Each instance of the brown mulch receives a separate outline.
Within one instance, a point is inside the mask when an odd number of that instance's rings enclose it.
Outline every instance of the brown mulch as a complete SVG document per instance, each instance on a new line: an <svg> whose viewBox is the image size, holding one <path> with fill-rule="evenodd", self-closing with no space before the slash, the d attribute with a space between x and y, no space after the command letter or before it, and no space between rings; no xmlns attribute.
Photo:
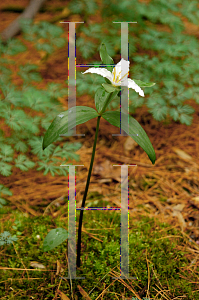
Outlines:
<svg viewBox="0 0 199 300"><path fill-rule="evenodd" d="M97 192L103 195L111 206L120 206L120 168L111 166L115 164L137 164L137 167L129 167L129 205L132 218L136 218L144 214L166 222L186 233L195 241L195 247L199 250L199 217L199 160L198 156L199 146L199 139L198 135L199 129L198 118L199 112L198 105L191 99L186 102L195 108L195 112L192 125L188 126L173 122L168 125L155 121L147 111L146 107L139 108L134 116L143 127L147 133L155 150L157 158L155 165L151 163L145 152L138 146L130 141L128 137L112 137L112 133L119 133L118 129L109 125L105 120L101 121L100 129L94 164L93 174L88 192ZM14 208L34 216L42 215L49 204L56 199L62 201L68 194L68 178L64 176L53 176L49 174L45 176L40 172L33 170L22 172L14 167L12 175L7 178L0 175L0 182L11 189L13 196L7 198L12 204ZM23 40L24 44L28 47L28 51L16 55L16 64L11 66L13 73L12 79L14 83L20 86L21 80L17 74L18 66L27 62L38 64L44 80L36 86L42 88L49 82L63 83L67 78L67 48L58 50L50 57L46 63L41 62L42 53L38 53L28 42ZM78 133L86 133L86 137L71 137L66 141L81 141L83 146L78 152L81 160L72 164L84 165L84 167L77 167L76 189L77 193L77 206L80 206L85 186L90 161L95 130L96 120L92 120L76 128ZM4 12L0 22L2 31L18 14ZM90 96L77 97L77 105L86 105L94 107L94 101ZM44 14L38 13L36 20L50 20L54 13L47 12ZM67 99L59 99L63 106L67 110ZM25 6L29 1L13 1ZM55 209L50 212L56 217L59 213ZM4 5L13 3L11 1L4 1L0 8ZM190 30L190 34L194 34L195 27ZM70 16L69 21L74 19L74 16ZM97 54L95 59L100 59ZM55 4L55 0L50 2Z"/></svg>

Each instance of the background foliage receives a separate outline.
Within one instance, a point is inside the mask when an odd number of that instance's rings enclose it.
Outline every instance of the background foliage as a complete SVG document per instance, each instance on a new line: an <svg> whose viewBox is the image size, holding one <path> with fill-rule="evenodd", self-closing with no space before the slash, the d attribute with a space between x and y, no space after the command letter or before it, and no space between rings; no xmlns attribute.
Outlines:
<svg viewBox="0 0 199 300"><path fill-rule="evenodd" d="M130 89L130 111L135 112L136 108L145 104L155 120L168 122L173 120L191 126L194 110L190 105L186 104L186 100L194 99L199 105L199 87L198 89L199 78L198 73L199 67L197 62L199 58L199 45L197 37L184 34L185 27L182 20L183 15L191 22L197 25L199 12L197 8L197 0L190 3L186 1L168 1L164 0L158 1L154 0L146 4L134 1L132 10L132 3L128 1L123 1L116 4L116 1L103 1L101 17L101 24L88 23L79 25L77 31L83 33L81 38L77 39L77 47L85 60L90 57L99 50L100 43L104 42L111 57L116 58L120 52L121 43L120 36L120 24L115 24L111 22L118 21L124 22L128 20L137 22L137 24L129 24L129 42L130 78L137 79L147 82L156 82L155 86L149 89L145 88L145 98L140 97ZM89 75L83 80L83 75L78 73L77 88L80 94L87 93L93 95L93 90L95 90L95 80L98 80L99 76L93 75ZM82 5L82 1L75 1L69 5L72 10L75 6L77 11L83 15L87 9L93 13L97 3ZM93 89L89 88L93 79L94 84ZM104 78L99 79L103 82Z"/></svg>
<svg viewBox="0 0 199 300"><path fill-rule="evenodd" d="M198 24L199 12L197 8L197 2L157 0L146 3L134 1L132 10L132 3L125 1L120 2L103 0L100 6L95 0L90 1L76 0L70 2L68 7L71 13L84 16L84 24L76 25L76 41L77 51L82 56L83 62L101 64L98 60L99 46L103 41L106 45L109 55L114 58L115 64L120 60L121 34L120 25L112 22L117 21L128 21L137 22L137 24L129 24L129 45L130 77L147 82L157 82L153 88L144 88L145 98L140 97L137 93L130 89L130 112L135 114L136 108L146 105L153 118L167 123L173 121L191 125L194 108L187 104L187 100L194 100L199 104L199 77L198 73L199 45L197 38L186 34L182 17L194 24ZM6 45L0 40L0 112L4 123L0 131L0 175L11 176L13 165L23 171L33 168L44 171L45 176L48 172L52 174L65 174L64 168L59 167L60 163L64 163L70 158L78 160L78 156L73 153L81 147L80 143L71 144L67 143L63 147L52 145L43 152L41 148L43 132L47 130L51 122L57 114L63 110L57 99L63 96L67 97L67 79L65 86L52 82L47 84L46 88L41 90L34 83L43 81L38 65L30 63L19 66L18 76L23 80L22 86L17 86L12 83L12 72L10 66L15 65L14 55L28 50L18 37L8 41ZM41 54L43 63L45 63L57 48L66 46L66 39L63 35L64 31L61 24L54 25L45 21L39 22L21 20L22 36ZM77 90L78 96L88 94L92 96L101 83L105 82L104 78L95 74L89 74L85 76L78 69L77 74ZM119 109L119 98L111 102L108 108ZM93 22L93 16L97 13L97 22ZM31 157L31 153L37 156L36 162ZM42 116L33 114L34 111L42 113ZM5 136L5 132L9 132L9 136ZM60 138L59 142L64 139Z"/></svg>
<svg viewBox="0 0 199 300"><path fill-rule="evenodd" d="M191 125L194 109L185 101L193 99L199 104L199 77L198 73L199 45L197 38L184 33L185 29L182 17L186 17L189 22L197 24L199 13L197 6L197 2L156 0L145 4L136 1L132 4L128 1L117 2L103 0L100 6L93 0L88 2L77 0L69 2L70 13L84 16L84 24L79 24L76 29L77 37L76 42L77 50L86 62L101 64L96 59L100 44L105 42L109 55L114 58L116 64L120 59L120 47L121 41L120 24L112 23L118 20L122 22L129 20L138 24L129 24L129 45L130 77L147 82L157 82L153 88L144 88L145 98L140 97L134 91L130 90L130 112L135 114L136 108L146 105L153 118L159 121L169 122L173 120L187 125ZM0 175L11 176L13 165L23 171L37 167L37 170L44 170L44 174L65 174L64 170L58 166L61 157L79 159L73 152L82 146L78 143L60 148L53 145L44 151L41 150L42 137L41 133L48 128L53 118L63 109L57 99L59 97L67 96L67 84L63 87L59 84L51 82L42 90L37 88L33 83L43 81L38 65L29 63L19 67L18 76L24 81L22 86L15 86L12 82L12 72L10 68L15 62L12 56L28 50L18 37L9 41L6 45L0 40L0 110L4 125L0 131ZM60 25L54 25L44 21L35 23L27 20L22 20L21 24L23 37L38 51L42 54L42 61L46 62L57 47L66 47L66 40L63 36L64 31ZM89 94L93 96L100 83L106 82L104 78L95 74L88 74L84 76L78 69L77 76L77 89L78 95ZM119 109L119 97L108 106L114 109ZM98 13L99 22L92 22L93 16ZM37 163L31 159L30 153L37 155ZM41 112L43 116L33 116L32 111ZM10 132L9 137L5 135L5 130Z"/></svg>

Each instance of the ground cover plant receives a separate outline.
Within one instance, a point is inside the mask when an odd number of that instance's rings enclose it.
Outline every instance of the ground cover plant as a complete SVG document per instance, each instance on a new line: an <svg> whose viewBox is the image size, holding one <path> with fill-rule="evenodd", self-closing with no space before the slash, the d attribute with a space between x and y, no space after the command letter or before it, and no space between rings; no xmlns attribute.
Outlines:
<svg viewBox="0 0 199 300"><path fill-rule="evenodd" d="M42 151L41 145L43 140L41 134L42 130L47 129L53 117L55 111L59 112L62 108L56 98L67 95L67 88L61 88L61 84L49 83L45 90L38 89L31 84L34 82L41 82L42 78L40 74L37 70L38 66L34 64L27 64L19 66L18 76L22 78L23 84L20 91L18 87L11 83L11 73L9 66L15 63L12 58L6 59L4 54L12 56L17 54L26 50L26 47L16 39L10 41L6 46L1 41L1 77L0 81L1 87L1 116L3 121L0 139L0 173L4 176L11 176L13 165L22 171L26 171L31 168L36 167L38 171L43 170L45 176L49 171L54 177L54 174L66 174L65 170L57 164L67 162L69 158L78 160L78 156L73 152L81 147L81 143L75 143L71 144L67 143L62 147L53 145L46 151ZM42 22L40 26L36 25L31 27L26 24L22 27L34 33L38 40L41 35L47 39L49 36L53 39L53 46L50 39L46 44L36 43L37 49L45 50L47 54L52 53L54 44L63 46L65 40L60 37L61 45L58 38L54 39L54 37L61 34L62 30L57 26ZM37 162L32 161L26 154L28 151L37 157ZM39 117L33 115L35 111L41 113ZM28 35L28 40L34 41L34 37ZM1 192L6 194L2 186ZM5 199L1 198L1 203L4 203ZM59 137L59 142L63 139ZM46 117L44 121L44 113Z"/></svg>
<svg viewBox="0 0 199 300"><path fill-rule="evenodd" d="M186 281L186 274L188 267L189 256L185 246L190 243L187 237L170 226L146 217L130 224L129 238L130 258L130 276L136 276L139 280L122 280L117 281L112 279L120 274L119 260L120 216L119 212L108 212L92 211L88 212L84 224L84 230L86 234L84 238L82 256L83 268L77 270L77 276L86 277L80 281L74 280L70 281L59 278L68 276L67 257L66 253L67 241L50 252L43 252L43 246L41 242L46 235L47 230L56 227L67 227L67 214L62 208L62 214L54 220L50 217L37 217L32 220L27 215L16 212L12 214L12 220L6 220L0 230L9 228L11 235L18 237L17 241L13 239L11 244L4 246L5 251L0 255L4 258L1 264L2 274L0 293L2 299L17 299L30 298L55 299L59 296L63 299L86 299L86 295L91 299L100 299L103 295L103 299L135 299L132 297L139 297L138 299L149 299L149 294L146 293L148 284L150 285L150 299L162 299L166 296L170 299L183 297L187 299L198 299L197 294L194 290L194 276L192 277L193 283ZM100 206L108 204L99 199ZM8 287L12 288L8 293Z"/></svg>
<svg viewBox="0 0 199 300"><path fill-rule="evenodd" d="M67 262L67 241L49 252L43 252L43 242L48 232L56 228L67 228L67 195L64 199L64 208L56 206L56 211L50 210L49 216L44 216L47 206L42 203L36 206L29 203L29 213L15 209L19 203L9 200L12 195L12 176L20 172L24 178L26 173L36 170L41 176L50 174L55 177L67 176L66 169L59 167L64 163L71 164L77 162L79 157L75 152L89 141L81 139L58 139L55 145L50 145L44 152L42 148L43 136L54 118L66 108L67 90L67 70L62 71L65 79L59 83L51 70L56 70L56 62L51 65L57 51L67 52L67 29L58 23L51 25L51 15L46 13L47 3L36 21L21 23L22 29L20 36L0 44L0 97L1 130L0 141L0 175L2 182L7 182L10 189L4 184L0 184L1 226L0 232L1 278L0 294L2 299L90 299L192 299L198 299L198 271L197 258L193 256L198 251L197 236L198 221L194 214L185 220L194 223L195 235L189 229L185 233L158 221L158 215L152 218L136 216L136 208L130 220L129 242L130 256L130 275L139 278L135 281L121 280L114 280L110 278L119 275L119 262L120 214L116 212L88 211L83 224L82 255L82 266L78 270L78 276L85 276L85 281L68 281L60 278L68 275ZM91 1L72 1L68 3L69 20L84 16L85 23L76 25L77 63L99 63L99 45L104 42L108 52L115 62L120 62L120 25L111 21L137 21L137 24L129 24L129 43L130 77L137 80L155 82L153 88L144 88L145 97L140 97L130 89L130 114L135 116L144 106L148 114L141 119L143 125L158 124L150 120L159 121L158 125L149 137L158 153L161 146L154 143L154 138L162 126L173 126L183 124L191 126L194 112L199 101L198 94L198 37L185 29L184 21L197 27L198 14L197 1L159 1L135 2L132 9L130 1L104 1L99 2ZM160 207L179 196L172 188L178 180L189 195L198 196L198 183L194 172L187 184L185 176L175 180L169 188L161 190L153 170L139 181L131 182L129 190L139 197L143 190L148 198L150 189L155 193L157 186L159 202L155 204ZM105 83L105 79L95 74L82 75L82 67L77 70L77 95L82 102L84 95L93 97L100 84ZM88 206L108 206L102 194L88 192ZM119 98L108 104L107 110L119 110ZM141 204L137 209L146 215L149 211L149 201L148 206ZM165 160L172 179L172 165L166 153ZM111 144L104 131L100 136L101 140ZM114 188L113 198L119 195L121 189ZM198 207L196 202L192 202L193 210L197 211ZM60 57L61 63L57 68L61 70L64 59ZM181 161L175 168L183 169ZM93 138L92 125L89 137ZM58 3L50 2L57 9ZM57 197L48 199L49 204ZM44 15L48 16L48 21L44 21ZM65 8L60 0L59 7ZM46 74L47 65L51 71ZM179 220L183 215L178 212ZM77 224L80 217L77 212ZM164 177L165 183L169 179Z"/></svg>

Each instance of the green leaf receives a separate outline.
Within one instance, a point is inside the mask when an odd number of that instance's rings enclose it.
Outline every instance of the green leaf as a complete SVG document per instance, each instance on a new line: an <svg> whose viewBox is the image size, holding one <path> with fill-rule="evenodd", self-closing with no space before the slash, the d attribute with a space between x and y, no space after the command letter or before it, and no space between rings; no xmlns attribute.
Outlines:
<svg viewBox="0 0 199 300"><path fill-rule="evenodd" d="M191 125L193 117L185 114L181 114L179 118L181 123L182 124L186 124L187 126Z"/></svg>
<svg viewBox="0 0 199 300"><path fill-rule="evenodd" d="M99 87L96 92L95 95L95 105L98 112L100 112L102 109L104 105L109 94L106 92L104 88L100 87Z"/></svg>
<svg viewBox="0 0 199 300"><path fill-rule="evenodd" d="M42 148L43 137L34 136L32 139L29 139L28 143L32 148L31 152L36 155L41 159L44 157L48 157L49 158L50 154L51 156L55 148L55 145L52 144L47 150L46 148L44 152Z"/></svg>
<svg viewBox="0 0 199 300"><path fill-rule="evenodd" d="M5 195L11 196L14 194L9 190L10 189L4 186L5 185L0 185L0 195L1 193Z"/></svg>
<svg viewBox="0 0 199 300"><path fill-rule="evenodd" d="M72 128L76 126L77 125L85 123L85 122L98 116L98 113L92 108L84 106L77 106L59 114L53 121L49 127L44 137L43 142L43 150L47 147L52 143L58 139L60 134L64 134L68 133L68 112L72 114L75 110L76 107L76 120L73 118L71 126Z"/></svg>
<svg viewBox="0 0 199 300"><path fill-rule="evenodd" d="M48 22L42 21L41 24L42 26L53 38L61 36L62 33L63 35L64 30L60 27L56 25L51 24Z"/></svg>
<svg viewBox="0 0 199 300"><path fill-rule="evenodd" d="M28 149L27 144L22 141L18 140L20 141L17 141L15 145L14 146L14 147L16 151L20 151L24 153L27 152Z"/></svg>
<svg viewBox="0 0 199 300"><path fill-rule="evenodd" d="M156 158L156 157L154 149L146 133L139 123L131 116L129 114L129 136L131 136L142 148L147 154L154 165ZM103 118L113 125L120 128L120 112L118 111L108 111L103 114L102 115ZM122 117L124 118L128 118L128 115L121 113ZM122 127L122 129L126 132L128 131L127 127Z"/></svg>
<svg viewBox="0 0 199 300"><path fill-rule="evenodd" d="M86 40L84 39L86 38L81 37L80 36L77 40L76 44L77 48L81 51L83 58L87 59L88 58L92 56L95 52L95 44L93 42Z"/></svg>
<svg viewBox="0 0 199 300"><path fill-rule="evenodd" d="M29 160L25 155L21 154L20 155L19 154L15 160L15 166L21 170L23 171L27 171L29 168L33 168L35 165L35 163Z"/></svg>
<svg viewBox="0 0 199 300"><path fill-rule="evenodd" d="M0 246L1 246L5 244L10 244L18 240L18 239L15 235L11 236L11 233L8 231L4 231L4 232L0 234Z"/></svg>
<svg viewBox="0 0 199 300"><path fill-rule="evenodd" d="M119 87L114 87L113 85L105 83L102 84L102 85L106 91L106 92L111 93L115 91L115 90L119 91L120 89L117 88Z"/></svg>
<svg viewBox="0 0 199 300"><path fill-rule="evenodd" d="M21 52L27 51L26 50L27 48L26 47L20 40L14 39L9 39L7 43L7 45L4 49L4 53L6 53L6 55L15 55Z"/></svg>
<svg viewBox="0 0 199 300"><path fill-rule="evenodd" d="M2 206L7 204L7 201L3 198L0 197L0 208L2 208L4 207Z"/></svg>
<svg viewBox="0 0 199 300"><path fill-rule="evenodd" d="M102 43L100 47L100 57L102 61L103 64L107 65L114 64L114 62L112 58L108 55L106 47L104 43ZM110 66L105 68L108 68L106 69L112 72L113 68L114 67Z"/></svg>
<svg viewBox="0 0 199 300"><path fill-rule="evenodd" d="M48 93L50 96L51 97L57 99L55 98L61 97L67 95L68 95L68 90L67 88L63 88L61 84L55 83L51 82L53 83L49 83L48 86Z"/></svg>
<svg viewBox="0 0 199 300"><path fill-rule="evenodd" d="M2 195L2 194L10 196L12 196L12 192L8 189L10 188L5 187L4 185L0 185L0 208L2 208L4 204L5 206L7 203L6 199L5 199L1 197Z"/></svg>
<svg viewBox="0 0 199 300"><path fill-rule="evenodd" d="M142 82L141 80L137 80L133 79L134 82L140 87L150 87L155 85L156 83L149 82L149 83Z"/></svg>
<svg viewBox="0 0 199 300"><path fill-rule="evenodd" d="M0 158L2 162L10 162L14 159L13 158L14 151L10 145L9 145L4 144L0 146Z"/></svg>
<svg viewBox="0 0 199 300"><path fill-rule="evenodd" d="M169 113L171 117L172 117L174 121L177 121L179 118L179 114L176 108L173 107L169 109Z"/></svg>
<svg viewBox="0 0 199 300"><path fill-rule="evenodd" d="M117 88L115 91L114 91L109 99L108 98L110 95L110 93L106 92L104 88L103 87L99 87L96 92L95 95L95 103L97 111L100 113L103 111L101 110L105 107L104 111L105 110L109 103L117 96L118 92ZM105 102L109 101L108 102L108 103Z"/></svg>
<svg viewBox="0 0 199 300"><path fill-rule="evenodd" d="M49 54L51 54L52 53L54 49L53 46L47 43L40 43L36 44L36 46L37 50L41 50L45 51Z"/></svg>
<svg viewBox="0 0 199 300"><path fill-rule="evenodd" d="M45 252L53 249L58 246L65 241L68 237L68 231L62 228L57 228L52 230L47 234L47 235L44 240L43 247L43 251Z"/></svg>
<svg viewBox="0 0 199 300"><path fill-rule="evenodd" d="M52 41L54 44L55 46L56 44L56 47L60 48L64 46L66 42L66 39L64 38L53 38Z"/></svg>
<svg viewBox="0 0 199 300"><path fill-rule="evenodd" d="M10 176L12 173L11 169L12 171L12 165L10 165L6 163L2 162L0 162L0 173L4 176Z"/></svg>

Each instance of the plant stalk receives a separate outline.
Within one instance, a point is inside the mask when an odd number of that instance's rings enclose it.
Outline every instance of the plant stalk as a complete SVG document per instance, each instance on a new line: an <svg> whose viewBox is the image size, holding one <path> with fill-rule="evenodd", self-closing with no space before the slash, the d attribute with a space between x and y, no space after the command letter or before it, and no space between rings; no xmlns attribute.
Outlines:
<svg viewBox="0 0 199 300"><path fill-rule="evenodd" d="M104 106L100 112L100 115L102 115L105 111L107 107L110 102L113 95L113 92L111 93L110 94L107 98L106 102L105 102Z"/></svg>
<svg viewBox="0 0 199 300"><path fill-rule="evenodd" d="M101 116L99 114L97 121L96 131L95 136L93 147L93 148L90 165L87 179L86 186L83 198L82 203L80 214L78 232L78 236L77 253L77 267L80 267L81 246L81 239L82 225L84 208L87 195L90 181L91 174L93 166L94 159L96 147L97 140L99 128L99 125Z"/></svg>

